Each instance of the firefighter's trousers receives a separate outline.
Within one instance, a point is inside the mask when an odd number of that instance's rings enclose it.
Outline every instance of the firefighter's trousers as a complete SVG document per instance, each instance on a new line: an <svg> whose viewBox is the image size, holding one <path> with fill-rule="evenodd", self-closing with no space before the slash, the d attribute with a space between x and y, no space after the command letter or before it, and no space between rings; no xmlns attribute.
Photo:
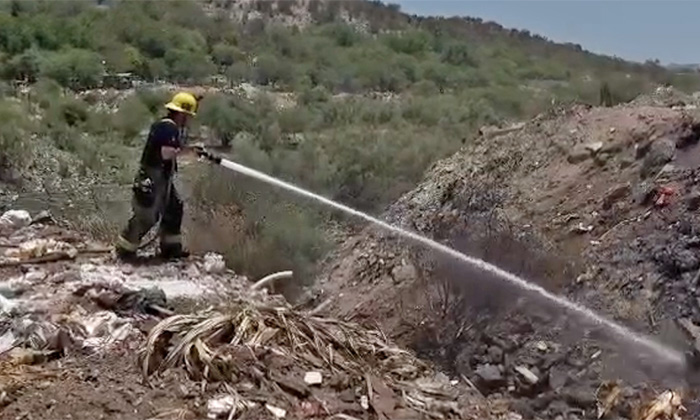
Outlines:
<svg viewBox="0 0 700 420"><path fill-rule="evenodd" d="M138 248L142 239L160 218L160 226L159 230L161 251L177 249L182 249L181 240L181 227L183 215L183 204L173 183L173 177L156 168L142 168L136 178L133 186L132 215L126 227L118 239L117 245L122 251L135 252Z"/></svg>

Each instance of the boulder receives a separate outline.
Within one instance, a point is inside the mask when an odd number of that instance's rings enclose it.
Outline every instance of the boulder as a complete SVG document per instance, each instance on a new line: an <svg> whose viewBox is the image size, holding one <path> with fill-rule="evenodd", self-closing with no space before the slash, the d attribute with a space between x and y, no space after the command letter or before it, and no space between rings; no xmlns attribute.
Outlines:
<svg viewBox="0 0 700 420"><path fill-rule="evenodd" d="M649 147L649 149L644 158L641 169L641 174L643 178L646 178L675 158L676 148L675 142L669 139L664 138L653 142Z"/></svg>
<svg viewBox="0 0 700 420"><path fill-rule="evenodd" d="M506 382L502 372L497 365L489 364L485 364L478 366L475 372L479 380L478 382L485 388L491 390L505 385Z"/></svg>
<svg viewBox="0 0 700 420"><path fill-rule="evenodd" d="M27 226L31 224L32 220L31 216L28 211L22 210L9 210L3 214L0 218L0 226L15 229L19 229Z"/></svg>

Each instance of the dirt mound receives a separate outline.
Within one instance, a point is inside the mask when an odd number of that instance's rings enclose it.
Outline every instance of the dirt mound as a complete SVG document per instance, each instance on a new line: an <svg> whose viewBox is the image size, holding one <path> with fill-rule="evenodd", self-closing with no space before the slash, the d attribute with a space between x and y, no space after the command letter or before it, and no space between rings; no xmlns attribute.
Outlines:
<svg viewBox="0 0 700 420"><path fill-rule="evenodd" d="M674 92L663 91L614 108L598 108L580 105L553 110L498 136L484 136L450 158L435 165L423 183L392 206L383 217L390 222L451 245L460 251L486 260L639 330L659 335L685 349L688 341L677 330L674 320L684 315L700 323L696 293L700 260L697 242L698 179L700 123L691 97L678 102ZM528 419L543 414L565 418L599 418L600 386L607 380L625 379L623 404L616 405L611 418L635 418L635 407L647 388L659 385L683 387L683 372L659 368L660 361L616 341L598 327L571 316L543 300L521 292L500 280L370 228L348 243L320 279L315 302L332 299L327 310L340 317L378 324L394 338L442 365L449 373L466 375L486 395L509 398L513 407Z"/></svg>

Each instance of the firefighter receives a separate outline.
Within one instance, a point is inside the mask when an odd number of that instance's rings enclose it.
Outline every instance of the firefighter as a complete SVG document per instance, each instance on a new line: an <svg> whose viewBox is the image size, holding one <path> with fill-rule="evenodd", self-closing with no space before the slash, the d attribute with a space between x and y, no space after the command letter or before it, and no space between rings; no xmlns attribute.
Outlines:
<svg viewBox="0 0 700 420"><path fill-rule="evenodd" d="M132 215L125 228L117 240L115 248L118 257L125 259L134 257L142 239L151 228L160 220L159 236L160 240L160 255L167 259L187 258L190 254L182 247L181 236L181 226L183 215L183 204L173 184L173 178L177 168L177 156L185 150L183 134L189 118L195 115L197 100L191 93L179 92L164 106L168 111L167 116L152 124L140 161L140 167L133 184Z"/></svg>

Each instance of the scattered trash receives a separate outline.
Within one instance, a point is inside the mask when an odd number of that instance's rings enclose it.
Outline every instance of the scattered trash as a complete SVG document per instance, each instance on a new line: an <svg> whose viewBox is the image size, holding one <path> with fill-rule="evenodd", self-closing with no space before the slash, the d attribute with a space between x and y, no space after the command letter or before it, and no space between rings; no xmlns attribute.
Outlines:
<svg viewBox="0 0 700 420"><path fill-rule="evenodd" d="M34 239L23 243L17 248L8 249L5 253L5 256L16 262L35 262L48 261L66 258L72 259L76 257L78 253L77 249L68 243L51 239Z"/></svg>
<svg viewBox="0 0 700 420"><path fill-rule="evenodd" d="M578 226L573 227L571 231L574 233L584 234L592 231L594 227L591 225L585 226L582 222L577 225Z"/></svg>
<svg viewBox="0 0 700 420"><path fill-rule="evenodd" d="M235 398L229 394L225 396L218 397L209 400L207 404L207 418L212 419L217 419L224 416L228 416L234 410L235 404Z"/></svg>
<svg viewBox="0 0 700 420"><path fill-rule="evenodd" d="M520 374L526 381L532 385L536 384L539 380L539 377L530 370L524 366L518 366L514 368L516 372Z"/></svg>
<svg viewBox="0 0 700 420"><path fill-rule="evenodd" d="M544 341L539 341L535 343L535 346L538 350L543 351L543 352L548 350L548 346L547 345Z"/></svg>
<svg viewBox="0 0 700 420"><path fill-rule="evenodd" d="M16 338L12 331L7 331L2 335L0 337L0 355L8 351L13 348Z"/></svg>
<svg viewBox="0 0 700 420"><path fill-rule="evenodd" d="M671 203L671 197L675 195L675 189L668 187L662 187L657 190L657 195L656 199L654 203L656 207L663 207Z"/></svg>
<svg viewBox="0 0 700 420"><path fill-rule="evenodd" d="M91 286L87 291L84 289L79 289L73 294L87 296L104 309L116 312L122 314L138 312L159 315L172 315L172 311L166 308L167 302L166 296L163 290L157 287L143 288L136 290L116 286L110 287Z"/></svg>
<svg viewBox="0 0 700 420"><path fill-rule="evenodd" d="M3 294L0 294L0 314L8 314L12 313L16 306L17 305L10 300L3 296Z"/></svg>
<svg viewBox="0 0 700 420"><path fill-rule="evenodd" d="M276 418L284 418L286 415L286 410L279 408L269 404L266 404L265 406L267 410L271 412Z"/></svg>
<svg viewBox="0 0 700 420"><path fill-rule="evenodd" d="M224 258L219 254L209 252L205 255L203 265L204 271L211 274L218 274L222 273L226 271L226 264Z"/></svg>
<svg viewBox="0 0 700 420"><path fill-rule="evenodd" d="M362 395L360 398L360 403L361 407L365 410L369 410L369 400L367 396L366 395Z"/></svg>
<svg viewBox="0 0 700 420"><path fill-rule="evenodd" d="M319 372L307 372L305 375L304 379L305 383L306 383L310 385L317 385L322 383L322 374Z"/></svg>
<svg viewBox="0 0 700 420"><path fill-rule="evenodd" d="M15 229L19 229L28 226L32 221L31 215L27 211L23 210L9 210L0 216L0 227L6 227Z"/></svg>

